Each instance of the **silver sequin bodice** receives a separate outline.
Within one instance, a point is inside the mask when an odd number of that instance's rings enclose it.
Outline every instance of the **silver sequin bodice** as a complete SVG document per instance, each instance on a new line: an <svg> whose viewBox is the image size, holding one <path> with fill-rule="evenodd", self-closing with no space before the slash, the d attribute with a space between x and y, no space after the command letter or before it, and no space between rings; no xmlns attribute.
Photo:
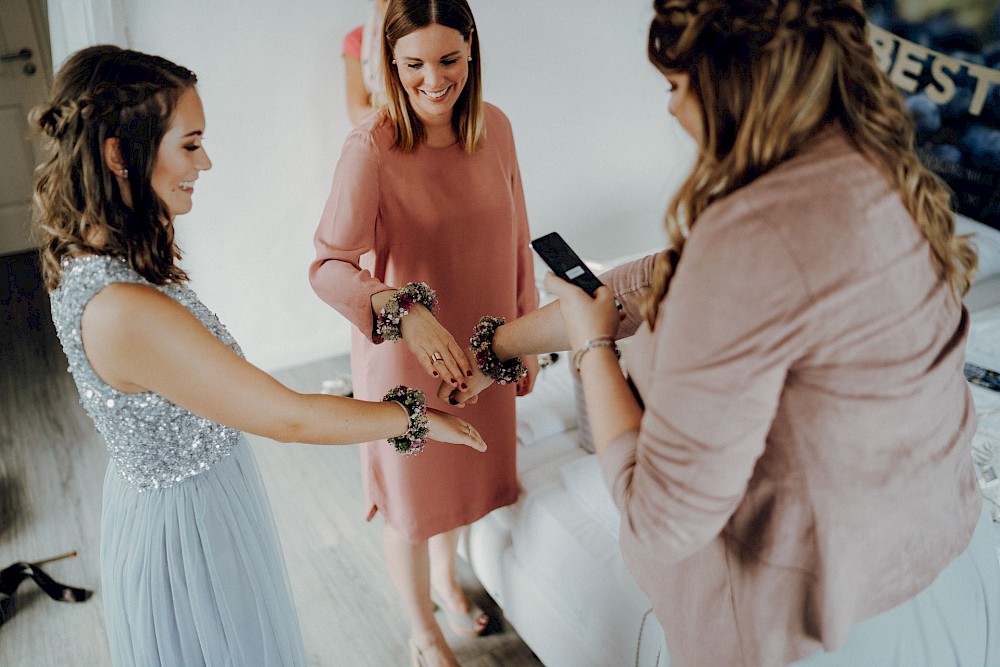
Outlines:
<svg viewBox="0 0 1000 667"><path fill-rule="evenodd" d="M170 487L205 471L228 454L241 438L240 432L196 415L155 393L125 393L112 388L100 379L86 358L80 334L82 313L85 306L96 293L111 283L139 283L154 287L184 306L216 337L242 356L239 346L214 314L201 303L194 292L182 284L152 285L119 259L107 257L83 257L63 261L60 286L51 295L53 321L69 363L69 369L79 390L82 404L107 443L110 456L119 474L139 492Z"/></svg>

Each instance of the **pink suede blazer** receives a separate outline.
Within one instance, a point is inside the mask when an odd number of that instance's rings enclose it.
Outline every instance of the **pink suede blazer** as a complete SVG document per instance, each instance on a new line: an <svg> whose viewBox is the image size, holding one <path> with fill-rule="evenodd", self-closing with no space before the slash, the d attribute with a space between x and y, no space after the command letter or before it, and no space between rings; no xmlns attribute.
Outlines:
<svg viewBox="0 0 1000 667"><path fill-rule="evenodd" d="M853 624L895 606L920 592L969 543L981 505L969 453L976 417L962 371L968 317L959 300L938 277L927 244L887 179L854 148L840 128L828 128L797 156L706 210L692 231L653 331L640 321L638 301L648 286L652 257L624 266L605 276L629 314L620 334L636 332L628 352L628 371L646 407L640 428L609 443L600 460L623 518L620 540L624 557L664 627L675 666L785 665L823 648L832 650L842 643Z"/></svg>

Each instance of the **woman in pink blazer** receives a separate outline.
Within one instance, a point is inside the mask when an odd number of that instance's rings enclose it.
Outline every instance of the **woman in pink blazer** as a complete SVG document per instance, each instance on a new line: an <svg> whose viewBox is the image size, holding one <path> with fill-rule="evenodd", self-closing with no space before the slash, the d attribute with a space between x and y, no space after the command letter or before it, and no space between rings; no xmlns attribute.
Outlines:
<svg viewBox="0 0 1000 667"><path fill-rule="evenodd" d="M620 541L625 560L663 624L673 665L839 665L1000 664L1000 573L989 535L969 451L977 417L962 372L968 317L961 301L977 262L968 242L955 236L948 191L912 152L913 131L899 94L874 61L860 0L725 2L721 0L658 0L648 39L648 55L670 84L669 110L700 145L697 161L667 210L668 251L613 270L594 298L549 274L545 284L560 300L497 330L478 358L499 361L530 353L570 349L580 371L600 463L623 518ZM963 614L924 613L921 599L946 589L957 594ZM465 403L491 380L480 372L464 393L443 385L440 394ZM626 378L620 371L614 340L631 335ZM918 627L938 641L910 641Z"/></svg>

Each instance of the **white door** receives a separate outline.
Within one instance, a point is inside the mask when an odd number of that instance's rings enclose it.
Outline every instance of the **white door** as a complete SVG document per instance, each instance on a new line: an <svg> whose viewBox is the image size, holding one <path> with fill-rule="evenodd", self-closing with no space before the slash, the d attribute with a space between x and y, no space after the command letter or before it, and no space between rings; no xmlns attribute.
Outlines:
<svg viewBox="0 0 1000 667"><path fill-rule="evenodd" d="M44 31L40 29L28 0L0 0L0 255L24 251L34 247L29 234L30 209L34 167L43 159L39 141L28 137L27 114L32 107L45 99L48 93L50 82L39 40Z"/></svg>

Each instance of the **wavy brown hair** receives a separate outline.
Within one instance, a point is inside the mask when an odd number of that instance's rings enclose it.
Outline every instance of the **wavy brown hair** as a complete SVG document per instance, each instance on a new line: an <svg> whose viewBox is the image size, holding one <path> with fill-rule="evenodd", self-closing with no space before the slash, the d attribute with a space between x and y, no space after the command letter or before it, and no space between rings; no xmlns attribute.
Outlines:
<svg viewBox="0 0 1000 667"><path fill-rule="evenodd" d="M470 47L469 75L464 88L455 104L450 122L466 154L477 152L485 135L479 40L472 11L466 0L390 0L384 19L383 60L383 72L387 95L387 112L395 130L395 147L404 152L413 152L425 138L425 128L411 106L406 92L401 83L393 55L396 42L403 37L432 24L441 25L458 31Z"/></svg>
<svg viewBox="0 0 1000 667"><path fill-rule="evenodd" d="M195 74L163 58L107 45L88 47L69 56L56 78L49 100L30 111L29 122L34 130L45 135L49 156L35 171L33 224L41 245L41 262L46 289L58 288L61 259L84 254L122 257L138 273L155 285L188 278L175 263L181 256L174 242L173 224L164 204L151 188L151 177L161 140L168 128L179 95L196 84ZM103 157L106 139L118 138L127 176L131 207L125 204L118 181Z"/></svg>
<svg viewBox="0 0 1000 667"><path fill-rule="evenodd" d="M889 177L929 245L941 276L959 297L967 291L978 262L968 239L956 236L950 189L921 163L913 151L914 129L897 89L878 67L866 34L866 20L860 0L655 0L648 42L648 58L662 73L686 73L702 110L703 142L691 172L670 203L665 217L669 246L656 260L651 293L645 305L645 318L652 327L689 232L709 205L748 184L800 150L826 124L836 120L861 152Z"/></svg>

